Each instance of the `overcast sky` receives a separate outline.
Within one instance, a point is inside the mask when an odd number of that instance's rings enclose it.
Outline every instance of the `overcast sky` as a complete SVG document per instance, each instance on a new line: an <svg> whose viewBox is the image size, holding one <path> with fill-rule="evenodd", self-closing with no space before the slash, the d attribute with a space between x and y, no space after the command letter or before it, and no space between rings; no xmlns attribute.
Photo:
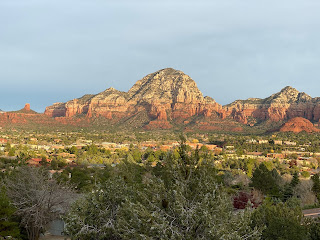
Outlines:
<svg viewBox="0 0 320 240"><path fill-rule="evenodd" d="M43 112L45 107L57 102L64 102L88 93L98 93L110 87L126 92L138 80L148 74L163 68L170 67L183 71L195 80L200 90L206 95L212 97L219 103L224 105L238 99L245 99L251 97L266 97L289 85L307 93L313 97L320 96L320 0L314 0L142 0L0 0L0 110L19 110L28 102L35 111Z"/></svg>

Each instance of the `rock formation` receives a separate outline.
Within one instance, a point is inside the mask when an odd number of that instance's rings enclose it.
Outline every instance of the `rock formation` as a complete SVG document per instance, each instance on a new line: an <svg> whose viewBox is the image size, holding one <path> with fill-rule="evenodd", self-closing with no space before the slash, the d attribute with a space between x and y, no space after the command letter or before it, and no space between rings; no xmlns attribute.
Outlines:
<svg viewBox="0 0 320 240"><path fill-rule="evenodd" d="M30 111L30 104L28 103L26 103L24 107L25 112L26 111Z"/></svg>
<svg viewBox="0 0 320 240"><path fill-rule="evenodd" d="M313 125L310 121L304 118L300 117L296 117L291 119L282 126L279 131L282 132L289 132L287 131L298 133L304 131L308 133L317 132L319 132L320 130Z"/></svg>
<svg viewBox="0 0 320 240"><path fill-rule="evenodd" d="M30 104L27 103L22 109L18 111L8 112L1 112L0 117L0 126L4 126L8 124L23 124L27 123L30 119L37 121L39 119L40 119L38 114L34 111L30 109Z"/></svg>
<svg viewBox="0 0 320 240"><path fill-rule="evenodd" d="M79 116L90 118L95 118L102 117L114 121L121 119L130 117L142 111L146 111L150 121L144 126L148 129L161 128L167 129L172 127L169 121L175 121L181 123L185 120L193 116L202 116L209 117L214 113L222 116L222 106L215 102L212 98L204 97L193 80L187 75L180 71L175 70L171 68L167 68L148 75L139 81L127 92L123 92L110 88L96 95L86 95L78 99L75 99L66 103L56 103L45 110L46 115L52 117L65 117L69 118Z"/></svg>
<svg viewBox="0 0 320 240"><path fill-rule="evenodd" d="M274 121L281 121L296 117L302 117L312 121L319 121L320 117L320 98L313 98L303 92L300 92L293 88L288 86L283 89L279 92L270 96L270 97L264 99L252 98L245 100L238 100L230 104L223 107L226 115L231 117L239 122L252 126L259 122L267 120Z"/></svg>
<svg viewBox="0 0 320 240"><path fill-rule="evenodd" d="M109 88L102 92L95 95L91 94L63 103L59 102L47 107L44 114L39 114L31 110L30 104L26 104L24 108L15 112L0 112L0 125L13 124L24 124L31 123L52 125L57 124L80 126L96 125L110 127L121 127L125 129L132 129L143 128L148 130L157 129L169 129L174 128L178 130L192 131L196 130L205 131L253 131L255 130L242 124L253 126L258 125L257 130L263 129L268 130L273 129L289 119L298 117L307 119L312 122L320 122L320 98L314 98L291 87L287 87L265 99L253 98L245 100L238 100L223 107L209 97L204 97L193 80L187 75L180 71L170 68L166 68L150 74L135 83L128 92L119 91L113 88ZM315 131L308 122L298 118L288 122L284 129Z"/></svg>

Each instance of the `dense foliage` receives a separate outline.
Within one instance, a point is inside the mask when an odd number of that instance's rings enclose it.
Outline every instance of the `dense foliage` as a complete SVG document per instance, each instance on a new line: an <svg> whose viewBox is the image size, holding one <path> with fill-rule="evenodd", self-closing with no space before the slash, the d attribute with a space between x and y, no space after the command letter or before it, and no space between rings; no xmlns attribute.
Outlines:
<svg viewBox="0 0 320 240"><path fill-rule="evenodd" d="M258 144L249 143L255 136L231 136L223 135L211 136L210 141L222 148L220 152L211 151L205 146L193 149L182 138L181 145L164 151L161 146L125 144L111 150L93 142L105 141L101 135L85 133L94 140L81 147L73 145L68 146L63 149L47 150L29 148L22 144L16 145L4 144L4 151L7 155L0 158L1 178L4 188L0 193L0 236L9 235L18 239L24 237L23 232L29 234L29 239L36 239L47 230L45 224L57 217L63 216L66 224L66 232L73 239L245 239L319 239L320 233L319 223L302 217L301 206L318 206L320 193L320 176L309 171L318 169L318 159L314 158L305 163L295 154L290 154L284 161L277 158L264 160L245 155L249 152L261 151L265 155L295 148L275 144L276 136L267 136L268 143ZM69 197L74 197L73 192L65 191L67 185L79 194L80 198L73 203L67 214L54 207L47 211L48 196L63 197L60 204L67 203ZM143 134L135 134L126 139L124 135L115 134L106 138L115 141L144 140ZM59 136L64 143L73 143L80 135L76 134ZM39 167L26 167L26 162L32 158L41 159ZM301 135L304 139L292 138L298 142L303 143L314 137ZM315 144L305 144L306 149L317 149L318 140L314 139ZM192 136L192 143L196 144L203 141L202 136ZM44 217L40 220L33 217L38 213ZM45 135L41 141L50 141L49 137ZM52 162L46 162L50 153ZM290 135L282 138L290 140ZM29 136L26 141L31 141Z"/></svg>
<svg viewBox="0 0 320 240"><path fill-rule="evenodd" d="M72 209L65 219L67 224L67 232L75 239L199 239L258 239L261 232L260 227L251 227L250 211L239 212L234 214L230 197L221 185L215 169L210 162L200 161L199 151L188 151L187 145L181 144L179 151L180 158L176 159L169 153L162 164L152 169L145 169L141 180L130 181L137 173L141 174L140 170L131 163L125 163L130 168L130 172L121 172L126 177L121 179L116 177L99 188L84 199L79 200Z"/></svg>

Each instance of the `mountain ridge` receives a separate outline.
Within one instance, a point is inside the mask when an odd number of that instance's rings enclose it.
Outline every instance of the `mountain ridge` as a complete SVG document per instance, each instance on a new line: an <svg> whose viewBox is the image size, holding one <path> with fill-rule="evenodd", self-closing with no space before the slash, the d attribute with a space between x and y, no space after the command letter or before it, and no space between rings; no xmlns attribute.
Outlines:
<svg viewBox="0 0 320 240"><path fill-rule="evenodd" d="M84 97L72 100L65 103L57 103L46 108L45 115L52 117L72 117L82 115L90 118L103 116L109 119L117 119L130 116L140 111L147 111L151 122L152 120L167 121L174 119L178 119L182 120L195 115L211 115L212 112L218 113L222 110L222 106L209 97L204 97L196 85L195 81L181 71L170 68L166 68L150 74L139 80L126 92L122 92L113 88L109 88L102 92L95 95L88 95L84 101Z"/></svg>
<svg viewBox="0 0 320 240"><path fill-rule="evenodd" d="M300 92L293 87L287 86L281 90L281 91L263 99L257 98L250 98L246 100L237 100L227 105L223 106L227 116L229 116L241 123L250 125L254 125L259 122L268 120L275 121L284 121L296 117L302 117L314 122L318 122L320 119L320 98L318 97L313 98L304 92Z"/></svg>
<svg viewBox="0 0 320 240"><path fill-rule="evenodd" d="M29 115L34 114L41 116L43 122L80 125L99 125L102 120L109 126L123 126L127 129L134 128L143 128L148 130L159 129L177 129L189 131L197 130L206 131L241 131L247 127L259 127L263 122L268 128L268 122L273 122L281 124L294 117L302 117L312 122L320 122L320 98L314 98L290 86L286 87L266 98L250 98L246 100L238 100L223 106L216 102L213 98L203 95L192 78L181 71L170 68L166 68L147 75L138 81L126 92L115 89L111 87L97 94L87 94L75 99L65 102L59 102L47 107L43 115L31 110L29 104L15 113L20 115L12 115L15 112L9 112L11 115L1 115L7 124L12 119L23 119L23 114ZM34 116L27 119L36 119ZM21 120L21 122L29 122Z"/></svg>

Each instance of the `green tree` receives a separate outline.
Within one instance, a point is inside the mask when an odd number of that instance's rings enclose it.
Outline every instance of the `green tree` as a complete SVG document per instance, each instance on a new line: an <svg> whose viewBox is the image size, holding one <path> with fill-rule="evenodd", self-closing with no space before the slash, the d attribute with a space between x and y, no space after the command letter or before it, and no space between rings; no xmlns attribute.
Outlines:
<svg viewBox="0 0 320 240"><path fill-rule="evenodd" d="M230 201L230 197L209 177L201 174L202 181L194 182L177 181L171 186L166 186L165 182L157 178L151 178L144 190L137 192L137 199L129 199L123 203L123 207L119 210L118 227L120 234L123 239L156 239L175 239L180 240L203 239L258 239L260 235L260 230L254 227L250 228L250 212L247 211L236 214L233 213L233 208Z"/></svg>
<svg viewBox="0 0 320 240"><path fill-rule="evenodd" d="M8 153L8 156L15 156L15 148L13 147L12 149L11 147Z"/></svg>
<svg viewBox="0 0 320 240"><path fill-rule="evenodd" d="M92 180L90 177L89 171L87 169L75 168L71 171L71 177L70 182L71 184L77 191L84 192L91 190L93 186Z"/></svg>
<svg viewBox="0 0 320 240"><path fill-rule="evenodd" d="M67 149L67 151L71 154L77 154L78 152L78 151L77 147L73 146L72 147Z"/></svg>
<svg viewBox="0 0 320 240"><path fill-rule="evenodd" d="M252 221L253 226L264 226L265 228L262 233L261 240L283 240L287 239L294 240L304 240L308 239L308 228L304 224L305 220L302 213L299 202L295 199L289 199L286 203L280 202L275 202L269 199L254 212L252 216Z"/></svg>
<svg viewBox="0 0 320 240"><path fill-rule="evenodd" d="M301 174L302 177L305 178L309 178L310 177L310 173L306 171L303 171Z"/></svg>
<svg viewBox="0 0 320 240"><path fill-rule="evenodd" d="M42 156L41 159L40 164L43 166L47 166L48 165L47 158L46 156Z"/></svg>
<svg viewBox="0 0 320 240"><path fill-rule="evenodd" d="M313 183L312 190L316 196L319 203L320 201L320 177L319 173L316 174L311 177L311 179Z"/></svg>
<svg viewBox="0 0 320 240"><path fill-rule="evenodd" d="M253 173L251 186L261 191L265 194L277 197L280 197L280 189L281 191L279 184L278 184L280 177L276 170L274 169L271 171L268 170L264 163L261 163L255 170Z"/></svg>
<svg viewBox="0 0 320 240"><path fill-rule="evenodd" d="M118 219L118 211L127 196L132 194L128 194L127 186L122 178L112 178L114 179L109 179L102 185L100 189L89 194L75 202L69 212L64 219L66 224L65 229L66 233L74 239L80 239L87 240L96 239L94 240L112 239L116 240L121 239L116 226L116 223Z"/></svg>
<svg viewBox="0 0 320 240"><path fill-rule="evenodd" d="M294 192L294 190L300 182L298 172L295 172L293 175L292 179L290 183L285 185L283 193L283 198L281 199L285 202L286 201L293 196Z"/></svg>
<svg viewBox="0 0 320 240"><path fill-rule="evenodd" d="M300 182L298 172L295 172L293 175L293 177L290 183L290 186L293 188L295 188L299 183Z"/></svg>
<svg viewBox="0 0 320 240"><path fill-rule="evenodd" d="M310 240L319 240L320 238L320 223L318 221L314 220L314 222L313 220L309 226L309 230Z"/></svg>
<svg viewBox="0 0 320 240"><path fill-rule="evenodd" d="M152 175L144 181L144 187L136 192L136 198L127 198L122 207L119 211L117 224L119 233L123 239L155 239L177 239L258 239L260 235L260 229L250 226L250 212L246 211L236 214L233 213L233 209L230 198L224 190L219 186L216 171L210 162L200 161L199 150L191 151L185 144L183 138L178 151L180 157L177 161L169 154L165 160L161 170L162 174L156 177Z"/></svg>
<svg viewBox="0 0 320 240"><path fill-rule="evenodd" d="M55 159L54 158L51 162L51 168L55 170L58 169L58 161Z"/></svg>
<svg viewBox="0 0 320 240"><path fill-rule="evenodd" d="M9 200L5 193L5 191L3 187L0 191L0 236L10 236L14 238L20 238L20 234L19 223L16 218L15 220L14 214L16 210L12 205Z"/></svg>
<svg viewBox="0 0 320 240"><path fill-rule="evenodd" d="M200 162L199 150L193 151L182 142L178 150L178 156L169 152L162 163L153 168L148 167L143 168L135 163L122 163L115 167L115 173L122 178L110 178L95 191L90 193L83 199L75 204L65 219L68 234L74 239L185 239L259 239L261 232L260 228L251 226L251 211L245 211L234 214L230 196L221 186L214 167L211 162L204 159Z"/></svg>

